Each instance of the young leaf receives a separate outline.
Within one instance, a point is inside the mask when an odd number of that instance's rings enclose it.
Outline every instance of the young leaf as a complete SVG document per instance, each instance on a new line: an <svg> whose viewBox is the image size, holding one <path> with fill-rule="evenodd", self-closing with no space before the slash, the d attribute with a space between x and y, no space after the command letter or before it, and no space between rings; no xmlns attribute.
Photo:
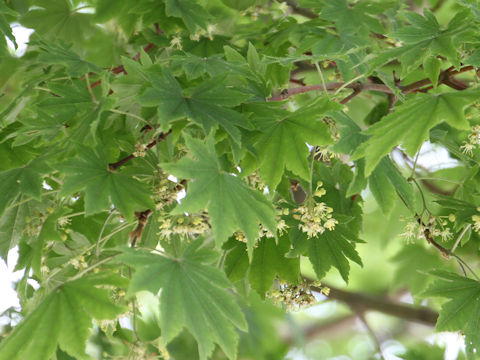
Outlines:
<svg viewBox="0 0 480 360"><path fill-rule="evenodd" d="M249 281L251 285L260 295L263 298L272 285L274 279L277 274L281 276L282 280L286 280L294 283L297 282L300 268L299 258L295 258L289 259L285 257L285 253L289 250L290 242L287 236L283 236L278 239L278 246L275 242L275 238L263 238L259 241L258 246L254 249L252 262L250 266Z"/></svg>
<svg viewBox="0 0 480 360"><path fill-rule="evenodd" d="M415 200L412 187L393 163L387 155L380 162L376 168L372 172L368 179L370 188L377 202L385 214L388 214L392 208L397 195L401 198L404 203L410 210L414 211L415 207Z"/></svg>
<svg viewBox="0 0 480 360"><path fill-rule="evenodd" d="M225 81L225 76L216 77L205 81L196 87L184 90L182 88L176 79L168 72L164 71L162 75L152 74L152 87L147 89L139 98L140 103L147 106L158 106L158 113L164 123L187 117L204 128L206 133L210 133L211 129L215 128L219 125L223 127L232 137L235 141L240 142L240 132L238 127L248 128L250 126L244 116L230 108L240 104L250 96L227 87Z"/></svg>
<svg viewBox="0 0 480 360"><path fill-rule="evenodd" d="M17 14L16 12L11 9L6 5L4 3L0 3L0 33L7 37L11 40L14 45L15 49L19 48L16 42L15 36L13 35L12 30L9 23L5 17L2 15L4 14L12 16L16 16Z"/></svg>
<svg viewBox="0 0 480 360"><path fill-rule="evenodd" d="M76 358L85 358L86 341L92 326L92 317L99 320L106 319L112 319L126 309L111 303L109 291L94 286L99 285L118 285L118 279L108 275L90 275L74 281L66 283L54 290L15 328L10 336L0 343L0 360L18 360L22 359L41 360L50 359L58 345L65 351Z"/></svg>
<svg viewBox="0 0 480 360"><path fill-rule="evenodd" d="M47 173L50 169L45 163L44 161L34 159L24 166L0 172L0 214L1 216L8 206L16 199L18 195L23 194L30 196L38 200L40 199L42 187L42 178L41 174Z"/></svg>
<svg viewBox="0 0 480 360"><path fill-rule="evenodd" d="M254 146L258 152L260 163L260 173L264 181L272 190L279 184L285 168L290 170L304 179L308 179L310 175L308 160L309 151L306 144L315 145L326 145L332 142L329 128L322 120L326 111L338 109L338 104L331 102L325 98L320 98L294 112L283 110L282 105L272 104L265 105L263 104L247 106L245 110L253 112L253 121L261 134L256 138Z"/></svg>
<svg viewBox="0 0 480 360"><path fill-rule="evenodd" d="M132 266L136 269L130 284L129 292L133 293L143 290L148 290L156 295L161 288L160 301L162 343L166 345L185 327L189 330L198 342L200 359L205 360L209 357L214 349L214 343L219 344L227 356L231 359L236 358L236 349L238 341L238 335L234 328L246 330L247 325L240 309L231 293L225 290L231 286L224 273L210 264L214 258L212 251L204 248L199 248L202 241L196 241L191 243L179 257L172 258L141 250L127 250L124 255L120 255L120 260Z"/></svg>
<svg viewBox="0 0 480 360"><path fill-rule="evenodd" d="M67 46L61 42L58 44L51 42L39 41L31 43L36 45L40 48L41 52L37 60L41 63L50 65L53 64L61 64L66 66L67 74L74 77L77 77L90 72L99 73L103 71L100 67L90 62L81 59L79 55L74 52Z"/></svg>
<svg viewBox="0 0 480 360"><path fill-rule="evenodd" d="M430 251L420 244L409 244L403 246L401 249L391 260L397 264L398 264L394 276L394 280L395 288L400 288L407 286L411 293L415 296L425 290L426 286L432 282L433 278L429 276L425 276L425 272L445 266L445 264L438 251L436 252Z"/></svg>
<svg viewBox="0 0 480 360"><path fill-rule="evenodd" d="M349 259L362 266L362 262L352 242L361 241L348 230L345 225L337 225L334 231L326 231L317 237L312 238L307 240L308 244L308 257L313 266L318 279L322 279L326 274L329 269L333 266L339 271L344 281L348 283L349 269L350 271Z"/></svg>
<svg viewBox="0 0 480 360"><path fill-rule="evenodd" d="M153 202L149 195L148 187L134 178L115 171L110 171L106 156L102 154L100 149L94 150L83 146L79 151L78 157L67 161L57 167L66 173L66 178L61 191L62 195L69 195L84 189L85 193L85 211L87 215L91 215L101 211L109 209L112 202L127 220L133 220L135 211L148 209L154 207Z"/></svg>
<svg viewBox="0 0 480 360"><path fill-rule="evenodd" d="M392 59L398 59L402 65L402 72L406 74L409 70L417 68L421 64L425 62L427 58L435 57L439 55L445 57L458 68L460 56L454 42L461 41L471 33L471 28L468 24L469 12L458 12L443 31L432 12L425 8L423 17L419 13L409 12L405 13L405 16L411 25L403 27L394 32L392 36L404 42L403 46L387 50L376 57L371 64L372 68L376 68Z"/></svg>
<svg viewBox="0 0 480 360"><path fill-rule="evenodd" d="M363 133L373 136L353 154L354 158L366 157L365 175L369 176L382 158L390 152L393 147L401 143L408 154L412 156L418 151L422 144L428 137L428 133L431 128L443 121L458 129L469 130L470 126L464 115L463 109L468 105L477 100L480 95L480 90L469 90L460 92L436 94L420 94L401 105L392 113L370 127Z"/></svg>
<svg viewBox="0 0 480 360"><path fill-rule="evenodd" d="M195 1L187 0L165 0L165 10L167 15L170 16L181 18L184 22L190 32L194 34L197 29L197 27L202 28L206 28L206 21L208 17L208 13Z"/></svg>
<svg viewBox="0 0 480 360"><path fill-rule="evenodd" d="M163 169L180 178L194 179L189 184L186 198L175 208L174 213L195 212L207 208L210 216L216 243L219 247L230 235L239 229L243 231L247 237L249 253L253 251L253 246L258 235L259 223L263 223L271 232L276 233L275 212L272 203L267 200L264 195L248 187L240 178L226 172L222 168L216 153L212 136L207 137L206 143L185 135L185 141L187 146L196 160L187 157L183 158L175 164L161 164Z"/></svg>
<svg viewBox="0 0 480 360"><path fill-rule="evenodd" d="M462 331L465 335L465 339L467 354L472 356L479 351L480 347L480 282L457 274L441 270L431 271L430 274L438 278L423 294L424 296L439 297L451 299L442 306L436 326L437 331Z"/></svg>
<svg viewBox="0 0 480 360"><path fill-rule="evenodd" d="M233 282L243 280L249 268L249 260L247 254L246 243L235 240L231 240L224 245L229 245L229 242L233 242L232 246L228 246L228 252L225 259L225 263L224 270L228 278Z"/></svg>

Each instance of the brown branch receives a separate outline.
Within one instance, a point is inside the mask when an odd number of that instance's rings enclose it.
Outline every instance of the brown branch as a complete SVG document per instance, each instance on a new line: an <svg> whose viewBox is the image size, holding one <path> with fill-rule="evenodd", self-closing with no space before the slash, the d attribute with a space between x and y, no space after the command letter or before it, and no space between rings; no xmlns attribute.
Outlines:
<svg viewBox="0 0 480 360"><path fill-rule="evenodd" d="M135 216L137 217L138 221L137 227L133 231L129 233L129 239L130 245L131 247L135 247L136 243L141 239L143 231L148 221L149 216L154 212L150 209L148 209L142 212L135 212Z"/></svg>
<svg viewBox="0 0 480 360"><path fill-rule="evenodd" d="M354 83L346 85L346 87L344 83L328 83L324 86L323 84L319 84L303 86L282 91L282 93L278 95L268 98L267 101L281 101L286 99L291 96L312 91L333 91L337 90L342 87L359 91L374 91L381 92L389 94L393 94L393 91L387 86L382 84L366 83Z"/></svg>
<svg viewBox="0 0 480 360"><path fill-rule="evenodd" d="M437 186L433 183L425 179L420 179L421 183L432 193L438 194L446 196L452 196L456 191L458 187L458 185L456 185L453 189L449 190L445 190Z"/></svg>
<svg viewBox="0 0 480 360"><path fill-rule="evenodd" d="M135 154L132 154L114 163L110 163L109 166L110 171L115 171L116 169L134 158L135 158ZM157 138L146 146L146 150L150 149L158 143L166 139L168 135L172 132L171 128L169 131L165 133L161 133Z"/></svg>
<svg viewBox="0 0 480 360"><path fill-rule="evenodd" d="M357 90L356 94L346 98L347 102L361 91L375 91L393 95L395 93L387 86L383 84L371 83L354 83L346 85L344 83L337 82L333 83L308 85L284 90L281 94L273 96L265 100L268 101L283 101L291 96L312 91L334 91L344 87L350 89ZM458 90L464 90L468 88L468 86L459 80L453 78L453 76L473 69L473 66L467 66L457 71L453 71L453 67L448 68L440 73L438 81L438 85L443 84ZM423 89L424 86L431 85L431 80L427 78L424 79L420 80L406 86L398 86L401 91L405 94L413 92L430 90L431 86Z"/></svg>
<svg viewBox="0 0 480 360"><path fill-rule="evenodd" d="M122 73L126 74L126 71L123 65L122 65L109 69L114 75L116 75ZM145 46L143 50L147 53L152 50L155 46L155 44L154 43L150 43ZM90 85L90 88L94 88L102 83L102 79L100 79ZM142 52L138 52L133 58L132 56L132 60L137 61L140 59L141 53ZM164 32L159 28L158 24L155 24L156 33L160 35Z"/></svg>
<svg viewBox="0 0 480 360"><path fill-rule="evenodd" d="M450 257L450 250L446 249L442 245L438 244L432 236L430 232L430 231L429 227L425 225L418 214L416 214L417 222L424 227L424 231L423 232L426 239L428 243L432 245L441 252L443 257L447 259L451 258Z"/></svg>
<svg viewBox="0 0 480 360"><path fill-rule="evenodd" d="M309 9L300 7L298 5L295 1L289 0L281 0L281 2L285 2L292 10L293 13L304 16L305 17L310 19L314 19L318 18L318 15Z"/></svg>
<svg viewBox="0 0 480 360"><path fill-rule="evenodd" d="M339 289L326 284L322 284L330 289L328 297L330 299L338 300L348 305L357 311L375 311L401 318L408 321L417 322L432 326L436 324L438 314L429 308L421 306L419 307L396 301L383 297L378 297L361 293L348 291ZM309 287L314 291L321 292L321 288L313 286Z"/></svg>
<svg viewBox="0 0 480 360"><path fill-rule="evenodd" d="M353 92L346 97L340 101L340 104L345 104L347 103L355 97L360 94L362 90L360 86L359 87L353 88Z"/></svg>

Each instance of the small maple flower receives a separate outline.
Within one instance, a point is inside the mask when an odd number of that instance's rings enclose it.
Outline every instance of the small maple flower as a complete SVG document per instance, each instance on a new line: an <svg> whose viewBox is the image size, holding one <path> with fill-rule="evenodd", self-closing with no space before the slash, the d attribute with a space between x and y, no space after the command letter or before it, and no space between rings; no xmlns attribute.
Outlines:
<svg viewBox="0 0 480 360"><path fill-rule="evenodd" d="M147 149L147 145L145 144L140 143L136 143L135 146L135 152L133 152L133 155L136 157L145 157Z"/></svg>
<svg viewBox="0 0 480 360"><path fill-rule="evenodd" d="M317 302L310 288L309 284L302 282L299 284L291 284L280 280L278 288L267 294L267 296L273 298L274 303L281 303L285 306L287 311L295 311L313 304ZM316 286L320 286L320 284L312 284Z"/></svg>
<svg viewBox="0 0 480 360"><path fill-rule="evenodd" d="M442 241L446 241L450 240L453 236L449 228L446 228L442 230L439 235L441 237Z"/></svg>
<svg viewBox="0 0 480 360"><path fill-rule="evenodd" d="M417 231L418 223L414 221L411 221L407 223L405 227L405 231L399 235L406 239L407 243L413 243L415 239L417 236Z"/></svg>
<svg viewBox="0 0 480 360"><path fill-rule="evenodd" d="M182 41L181 37L177 36L174 36L170 42L170 47L173 48L177 48L179 50L183 50Z"/></svg>
<svg viewBox="0 0 480 360"><path fill-rule="evenodd" d="M326 230L333 231L338 221L332 217L333 208L327 206L324 202L316 203L313 208L305 205L303 205L294 210L297 214L294 215L294 218L300 220L299 228L306 233L308 238L315 237L324 233ZM318 189L318 186L316 192L319 191L322 196L325 192Z"/></svg>
<svg viewBox="0 0 480 360"><path fill-rule="evenodd" d="M464 145L460 146L460 150L461 150L463 154L471 156L473 155L473 150L475 149L475 145L473 144L464 142Z"/></svg>
<svg viewBox="0 0 480 360"><path fill-rule="evenodd" d="M325 222L324 227L331 231L335 229L335 225L339 223L338 222L336 219L332 218L330 218Z"/></svg>
<svg viewBox="0 0 480 360"><path fill-rule="evenodd" d="M480 216L478 215L473 215L472 217L472 221L474 222L473 226L473 230L478 233L480 233Z"/></svg>
<svg viewBox="0 0 480 360"><path fill-rule="evenodd" d="M64 227L70 224L71 223L71 219L70 219L66 217L61 217L59 218L58 218L57 222L59 227L63 228Z"/></svg>

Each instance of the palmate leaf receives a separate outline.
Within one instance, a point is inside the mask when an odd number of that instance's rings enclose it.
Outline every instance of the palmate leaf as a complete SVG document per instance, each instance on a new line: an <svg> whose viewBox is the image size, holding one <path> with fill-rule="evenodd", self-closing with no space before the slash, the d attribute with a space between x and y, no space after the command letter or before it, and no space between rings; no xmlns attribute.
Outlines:
<svg viewBox="0 0 480 360"><path fill-rule="evenodd" d="M467 354L472 359L476 358L475 353L477 354L480 349L480 282L460 275L442 270L436 270L429 273L438 278L422 295L432 297L442 297L451 299L442 306L436 326L436 330L441 331L462 331L465 335L465 339Z"/></svg>
<svg viewBox="0 0 480 360"><path fill-rule="evenodd" d="M204 128L207 133L212 129L220 125L229 133L234 140L240 143L240 131L237 127L249 128L249 124L242 114L229 108L238 105L250 97L240 92L229 88L225 81L225 76L217 77L207 80L196 87L184 90L173 76L168 71L164 71L161 75L154 73L150 73L152 86L145 91L138 99L142 105L151 106L157 106L158 113L162 121L168 122L187 117Z"/></svg>
<svg viewBox="0 0 480 360"><path fill-rule="evenodd" d="M364 133L368 135L372 135L370 139L360 146L353 155L354 159L366 157L365 175L369 176L383 157L389 153L394 146L401 144L409 155L413 156L420 148L423 142L428 138L429 130L443 121L447 122L450 126L464 130L469 130L470 126L464 115L463 109L480 97L479 89L452 93L432 94L420 94L401 105L392 113L370 127Z"/></svg>
<svg viewBox="0 0 480 360"><path fill-rule="evenodd" d="M108 290L97 288L96 285L115 285L124 284L124 280L108 275L90 275L77 280L66 283L51 292L32 312L28 314L6 339L0 343L0 360L18 360L22 359L37 360L51 359L58 345L69 354L80 359L87 358L85 351L87 337L92 326L92 317L98 320L114 318L126 309L111 302Z"/></svg>
<svg viewBox="0 0 480 360"><path fill-rule="evenodd" d="M149 196L149 190L147 186L134 178L116 171L109 170L108 162L106 156L102 154L100 149L93 150L82 146L79 151L78 157L67 161L57 166L58 169L65 172L66 176L61 192L61 196L70 195L81 190L85 190L85 211L87 216L97 213L101 211L110 209L112 202L127 220L133 220L135 211L141 211L154 207L153 201Z"/></svg>
<svg viewBox="0 0 480 360"><path fill-rule="evenodd" d="M162 332L162 341L166 346L185 326L198 342L200 359L205 360L214 350L215 343L219 345L230 359L235 359L238 336L235 327L246 331L247 325L241 311L232 294L225 290L231 286L224 273L215 267L210 265L217 257L217 253L205 248L200 248L201 241L197 240L189 245L179 257L169 257L141 250L127 250L124 255L120 255L120 260L134 267L136 271L132 278L129 290L131 294L143 290L148 290L156 295L161 288L160 299L160 325Z"/></svg>
<svg viewBox="0 0 480 360"><path fill-rule="evenodd" d="M72 51L69 46L66 45L61 42L58 44L51 42L40 41L36 42L32 42L32 45L36 45L40 48L41 52L37 60L41 63L50 65L55 64L61 64L66 66L67 70L67 74L73 77L77 77L90 72L101 73L103 70L95 64L81 59L79 55Z"/></svg>
<svg viewBox="0 0 480 360"><path fill-rule="evenodd" d="M327 111L339 109L339 105L324 98L320 98L294 112L290 112L283 109L281 104L268 104L248 105L245 110L253 113L253 121L260 133L256 138L254 146L258 153L260 169L260 175L269 188L274 189L280 183L285 167L304 179L308 179L310 175L308 159L309 151L306 143L313 145L326 145L332 143L329 127L321 120Z"/></svg>
<svg viewBox="0 0 480 360"><path fill-rule="evenodd" d="M385 156L379 163L369 176L368 181L371 192L377 202L384 213L387 214L393 209L397 195L402 200L406 207L412 211L415 209L415 199L413 190L411 185L400 172L388 156ZM364 169L364 162L361 158L357 163L356 176L355 181L359 181L363 177ZM359 189L353 188L349 190L357 190L354 192L359 192Z"/></svg>
<svg viewBox="0 0 480 360"><path fill-rule="evenodd" d="M35 30L39 34L43 36L45 35L63 38L69 41L79 41L96 29L89 26L93 14L89 14L76 11L72 8L72 2L65 0L35 0L35 8L30 9L25 15L20 18L20 23L24 26Z"/></svg>
<svg viewBox="0 0 480 360"><path fill-rule="evenodd" d="M387 50L376 57L371 63L371 68L377 68L392 59L396 59L400 61L402 65L402 70L404 74L411 69L417 68L420 64L426 64L428 68L429 59L438 55L446 57L451 63L458 67L460 57L454 42L461 40L465 41L466 36L473 31L470 24L468 11L460 12L449 22L446 29L442 30L433 13L427 9L424 9L424 16L413 12L406 12L405 16L407 20L411 25L403 27L392 34L392 36L404 42L403 46Z"/></svg>
<svg viewBox="0 0 480 360"><path fill-rule="evenodd" d="M391 260L398 265L394 274L394 281L393 281L395 288L402 288L407 286L412 295L417 296L420 292L424 291L428 284L432 282L434 278L429 276L425 276L425 273L441 267L453 269L453 267L446 265L439 252L430 251L420 244L415 244L404 245L401 249Z"/></svg>
<svg viewBox="0 0 480 360"><path fill-rule="evenodd" d="M272 285L275 277L278 274L282 280L294 283L297 283L300 270L300 262L299 258L286 258L285 255L288 251L290 247L290 242L287 236L279 237L277 245L274 238L262 238L254 250L252 262L250 266L249 281L251 285L260 295L263 298Z"/></svg>
<svg viewBox="0 0 480 360"><path fill-rule="evenodd" d="M309 259L312 264L318 279L322 279L326 274L329 269L333 266L337 269L345 282L348 282L349 271L350 269L349 259L362 266L362 262L354 246L354 242L362 242L354 234L347 229L348 225L338 224L333 231L326 231L317 237L306 240L308 249L307 254Z"/></svg>
<svg viewBox="0 0 480 360"><path fill-rule="evenodd" d="M259 223L263 223L272 233L276 233L275 212L272 203L267 200L263 194L250 188L239 178L223 170L220 164L219 159L215 151L213 135L207 136L206 143L185 135L185 141L187 146L196 160L187 157L183 158L175 164L161 164L163 169L182 179L192 179L188 184L187 196L183 199L181 204L174 209L174 213L195 212L207 208L210 216L216 243L219 246L226 241L231 234L240 229L245 233L248 243L248 248L250 255L258 235Z"/></svg>
<svg viewBox="0 0 480 360"><path fill-rule="evenodd" d="M182 19L190 32L194 33L197 29L197 27L202 28L206 28L206 21L208 18L208 14L203 7L200 6L196 1L188 0L165 0L165 11L168 16L178 17Z"/></svg>
<svg viewBox="0 0 480 360"><path fill-rule="evenodd" d="M389 158L385 157L380 160L378 165L368 179L369 185L372 193L384 213L389 213L398 194L408 208L412 210L415 208L415 200L412 187ZM361 133L361 128L346 114L337 112L331 114L338 124L340 135L340 140L334 145L333 150L347 154L354 152L368 137ZM365 164L364 159L360 159L355 162L356 167L354 180L350 183L346 196L352 196L361 192L367 186L367 179L364 174Z"/></svg>
<svg viewBox="0 0 480 360"><path fill-rule="evenodd" d="M15 168L0 172L0 215L2 215L9 205L21 194L27 195L39 200L41 195L42 185L42 176L40 175L47 173L50 169L44 162L38 158L31 161L26 165L21 167Z"/></svg>
<svg viewBox="0 0 480 360"><path fill-rule="evenodd" d="M381 23L373 15L377 13L381 13L385 9L371 2L359 2L352 6L347 0L338 0L333 2L328 0L326 1L322 1L324 5L319 16L326 20L334 21L340 33L354 33L358 32L367 33L371 31L383 33L384 29ZM384 2L388 4L385 8L389 7L388 2Z"/></svg>
<svg viewBox="0 0 480 360"><path fill-rule="evenodd" d="M11 9L6 5L2 2L1 4L0 2L0 34L2 34L8 38L14 45L15 49L17 49L18 45L16 42L15 36L13 35L12 30L9 23L5 17L2 15L4 14L12 16L18 16L17 12Z"/></svg>

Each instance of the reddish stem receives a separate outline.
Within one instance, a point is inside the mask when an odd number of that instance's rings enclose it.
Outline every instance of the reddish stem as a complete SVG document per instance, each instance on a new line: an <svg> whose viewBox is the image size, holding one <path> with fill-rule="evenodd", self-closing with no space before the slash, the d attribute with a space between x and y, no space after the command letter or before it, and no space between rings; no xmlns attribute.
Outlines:
<svg viewBox="0 0 480 360"><path fill-rule="evenodd" d="M135 154L132 154L114 163L110 163L109 166L110 171L115 171L116 169L134 158L135 158ZM169 131L165 133L161 133L157 138L146 146L146 150L150 149L158 143L166 139L168 135L172 132L171 128Z"/></svg>

